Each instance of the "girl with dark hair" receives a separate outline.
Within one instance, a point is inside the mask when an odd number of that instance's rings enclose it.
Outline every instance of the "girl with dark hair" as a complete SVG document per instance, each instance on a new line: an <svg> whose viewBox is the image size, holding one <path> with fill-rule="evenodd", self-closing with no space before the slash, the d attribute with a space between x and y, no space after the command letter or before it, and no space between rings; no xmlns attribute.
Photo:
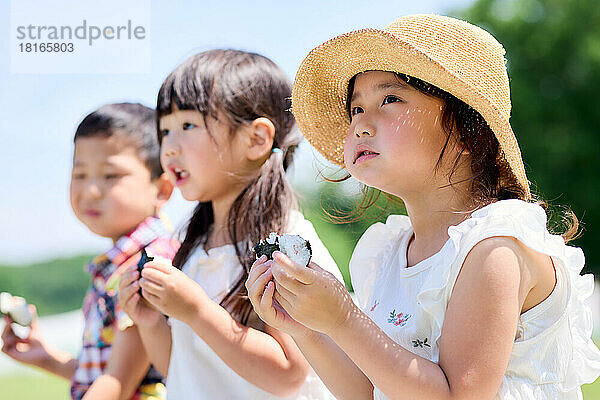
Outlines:
<svg viewBox="0 0 600 400"><path fill-rule="evenodd" d="M563 236L549 232L545 207L532 197L518 143L509 121L511 106L504 48L487 31L466 22L438 15L409 15L399 18L383 30L368 28L340 35L315 48L304 60L295 78L292 100L293 111L302 132L319 152L364 184L403 201L408 215L394 215L368 228L355 247L349 267L357 303L353 302L344 288L314 262L307 268L292 262L281 253L274 253L275 263L256 262L247 282L250 300L264 321L291 334L319 375L338 399L475 399L520 400L581 399L581 384L593 382L600 375L600 352L591 339L591 313L584 301L593 291L593 276L580 276L585 261L581 249L566 245L577 229L576 218Z"/></svg>
<svg viewBox="0 0 600 400"><path fill-rule="evenodd" d="M188 224L184 240L171 265L157 260L147 263L140 276L134 268L121 280L120 297L126 310L139 327L144 345L154 364L166 377L169 399L207 398L263 399L281 397L312 399L328 398L330 394L312 370L291 338L261 321L253 311L244 285L254 258L250 247L273 232L299 234L310 241L314 257L341 281L341 274L311 225L297 210L295 197L285 175L301 137L290 112L291 85L284 73L270 60L257 54L232 50L212 50L193 56L178 67L166 78L159 92L157 110L162 165L185 199L199 202Z"/></svg>

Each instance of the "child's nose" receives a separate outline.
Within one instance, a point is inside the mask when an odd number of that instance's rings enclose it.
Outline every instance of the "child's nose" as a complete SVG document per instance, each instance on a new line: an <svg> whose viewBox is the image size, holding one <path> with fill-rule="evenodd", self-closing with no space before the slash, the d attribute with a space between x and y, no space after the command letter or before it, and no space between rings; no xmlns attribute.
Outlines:
<svg viewBox="0 0 600 400"><path fill-rule="evenodd" d="M84 195L91 198L97 198L101 197L102 193L100 187L97 182L93 181L87 184L84 190Z"/></svg>
<svg viewBox="0 0 600 400"><path fill-rule="evenodd" d="M179 133L178 132L174 132L169 135L164 137L161 144L161 148L162 156L169 158L180 155L181 151L181 147L180 144L175 136Z"/></svg>
<svg viewBox="0 0 600 400"><path fill-rule="evenodd" d="M375 128L372 124L366 123L362 124L360 124L355 127L355 129L354 133L357 138L360 138L364 136L374 136L376 132Z"/></svg>
<svg viewBox="0 0 600 400"><path fill-rule="evenodd" d="M179 150L173 147L169 147L171 148L166 148L164 151L164 156L167 157L172 157L180 154Z"/></svg>
<svg viewBox="0 0 600 400"><path fill-rule="evenodd" d="M376 121L378 117L376 113L370 112L364 112L354 126L354 132L355 137L359 139L364 136L374 136L376 133Z"/></svg>

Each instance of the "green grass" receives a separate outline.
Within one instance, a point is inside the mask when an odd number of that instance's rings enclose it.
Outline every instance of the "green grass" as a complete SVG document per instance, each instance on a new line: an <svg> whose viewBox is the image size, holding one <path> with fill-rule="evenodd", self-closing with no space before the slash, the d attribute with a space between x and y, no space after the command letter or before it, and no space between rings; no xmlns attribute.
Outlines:
<svg viewBox="0 0 600 400"><path fill-rule="evenodd" d="M600 399L600 378L595 381L595 382L591 384L583 385L582 390L584 399L589 400L593 400Z"/></svg>
<svg viewBox="0 0 600 400"><path fill-rule="evenodd" d="M52 375L33 370L29 373L25 373L17 375L8 375L0 376L0 399L5 400L36 400L40 399L49 400L66 400L70 399L69 390L70 386L70 382L64 379Z"/></svg>

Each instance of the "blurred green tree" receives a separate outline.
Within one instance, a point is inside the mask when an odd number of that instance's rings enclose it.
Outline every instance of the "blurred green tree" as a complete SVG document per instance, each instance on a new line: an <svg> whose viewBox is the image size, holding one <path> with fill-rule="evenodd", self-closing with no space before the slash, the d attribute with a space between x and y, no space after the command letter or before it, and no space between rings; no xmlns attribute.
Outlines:
<svg viewBox="0 0 600 400"><path fill-rule="evenodd" d="M494 35L505 46L512 94L512 113L511 124L519 142L530 181L534 184L533 190L552 206L568 205L584 223L583 235L571 243L584 249L586 256L586 271L600 274L600 145L600 134L598 119L600 115L600 2L596 0L480 0L453 14L481 27ZM559 218L553 218L554 224L560 224Z"/></svg>
<svg viewBox="0 0 600 400"><path fill-rule="evenodd" d="M583 235L569 244L582 247L586 255L585 272L600 274L600 134L598 119L600 115L600 0L477 0L466 8L452 13L456 17L466 20L483 28L495 36L505 46L512 94L512 112L511 123L520 145L533 192L549 203L552 229L560 231L562 225L561 212L565 206L571 208L582 222ZM354 245L367 227L376 221L382 221L392 212L403 212L400 207L382 213L379 209L366 214L363 219L348 225L334 225L326 230L339 232L337 238L322 237L325 243L335 249L332 253L349 284L347 265ZM321 201L316 200L319 196L309 196L313 200L305 205L305 212L312 217L318 229L324 227L321 205L328 211L335 209L347 212L353 208L353 200L343 195L337 184L324 184L321 189ZM386 206L381 198L376 205Z"/></svg>

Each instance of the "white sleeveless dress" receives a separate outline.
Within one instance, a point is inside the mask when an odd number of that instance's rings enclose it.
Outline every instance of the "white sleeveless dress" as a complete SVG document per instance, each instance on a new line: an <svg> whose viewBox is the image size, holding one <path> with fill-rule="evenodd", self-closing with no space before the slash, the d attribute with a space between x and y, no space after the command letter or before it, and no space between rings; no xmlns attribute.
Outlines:
<svg viewBox="0 0 600 400"><path fill-rule="evenodd" d="M369 228L358 242L350 263L350 274L359 306L391 339L412 352L437 363L439 359L439 341L447 305L459 271L469 251L481 240L495 236L512 236L535 251L551 256L557 275L557 284L550 296L541 303L520 316L517 335L508 366L495 399L509 400L582 399L580 385L593 382L600 374L600 352L590 338L593 326L591 312L583 303L593 292L593 275L580 275L585 260L581 249L565 245L561 236L549 234L546 227L546 214L540 206L518 200L503 200L486 206L472 213L470 218L448 229L449 239L438 253L407 269L406 257L407 243L413 232L409 218L401 215L391 215L385 223L376 223ZM376 387L374 393L374 399L387 399Z"/></svg>
<svg viewBox="0 0 600 400"><path fill-rule="evenodd" d="M168 375L166 382L168 400L270 400L281 399L251 384L236 373L213 351L211 347L186 324L176 319L170 318L172 341L171 354ZM226 245L221 247L209 249L207 253L201 246L195 250L183 267L183 272L199 283L212 300L219 303L238 280L242 270L233 245ZM290 223L291 233L298 234L310 242L313 254L312 259L323 268L330 272L343 282L342 276L335 262L319 238L311 223L298 212L293 212ZM296 394L285 398L297 400L326 400L334 398L315 372L311 369L304 384Z"/></svg>

